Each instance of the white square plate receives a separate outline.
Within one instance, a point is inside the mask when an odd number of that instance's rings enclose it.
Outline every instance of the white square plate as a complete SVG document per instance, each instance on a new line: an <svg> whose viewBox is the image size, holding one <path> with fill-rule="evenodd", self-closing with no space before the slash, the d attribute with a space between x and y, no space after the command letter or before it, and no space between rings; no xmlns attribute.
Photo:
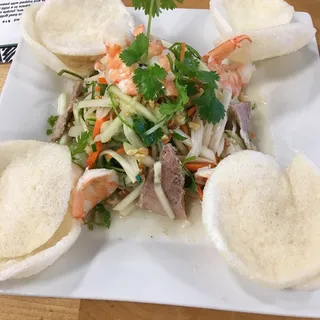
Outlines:
<svg viewBox="0 0 320 320"><path fill-rule="evenodd" d="M202 230L199 207L192 209L199 212L194 226L183 228L180 222L173 222L157 216L137 214L124 219L114 219L110 231L98 230L89 233L85 227L75 246L49 269L30 279L0 283L0 292L10 294L136 301L264 313L303 316L320 316L320 292L275 291L258 286L239 277L230 271ZM255 114L255 124L262 123L266 129L259 131L259 144L265 146L270 132L272 136L271 145L277 158L282 164L286 164L296 150L301 150L320 165L320 151L317 145L320 99L319 57L315 40L305 48L291 55L257 63L257 70L250 89L255 101L265 100L266 104L258 103L258 109L265 108L269 111ZM54 113L57 98L65 86L65 82L37 60L28 46L22 42L9 73L0 102L0 140L19 139L33 139L46 140L46 122L48 115ZM208 10L194 10L180 9L164 13L153 21L153 33L169 41L185 41L204 53L211 49L213 41L218 35ZM309 15L297 12L295 20L311 24ZM145 23L146 19L141 12L133 12L136 19ZM264 148L268 152L272 152L272 148Z"/></svg>

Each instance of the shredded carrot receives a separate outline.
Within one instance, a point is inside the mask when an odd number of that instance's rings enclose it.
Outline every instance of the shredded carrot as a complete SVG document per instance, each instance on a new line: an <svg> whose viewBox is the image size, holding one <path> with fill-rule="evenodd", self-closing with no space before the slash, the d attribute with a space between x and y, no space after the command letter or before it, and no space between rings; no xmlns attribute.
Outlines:
<svg viewBox="0 0 320 320"><path fill-rule="evenodd" d="M96 85L95 88L95 92L100 92L100 88L101 89L99 85Z"/></svg>
<svg viewBox="0 0 320 320"><path fill-rule="evenodd" d="M124 153L125 152L123 144L117 151L116 149L116 153L119 154L119 155Z"/></svg>
<svg viewBox="0 0 320 320"><path fill-rule="evenodd" d="M187 135L189 135L189 131L187 125L184 124L180 126L181 130Z"/></svg>
<svg viewBox="0 0 320 320"><path fill-rule="evenodd" d="M187 44L183 42L182 44L181 42L181 48L180 57L180 61L183 62L185 55L186 45Z"/></svg>
<svg viewBox="0 0 320 320"><path fill-rule="evenodd" d="M96 151L91 153L88 158L87 161L87 165L90 170L94 165L99 155L103 148L103 145L101 141L97 141L99 142L95 142L96 150ZM110 119L110 115L109 114L103 118L99 119L96 120L93 131L93 138L100 134L102 124Z"/></svg>
<svg viewBox="0 0 320 320"><path fill-rule="evenodd" d="M172 137L172 134L170 133L167 139L163 140L164 145L165 144L167 144L171 141Z"/></svg>
<svg viewBox="0 0 320 320"><path fill-rule="evenodd" d="M196 172L199 169L204 167L208 167L209 166L211 168L215 167L215 164L213 163L207 163L209 162L203 163L194 163L190 162L185 165L186 169L187 169L192 172Z"/></svg>
<svg viewBox="0 0 320 320"><path fill-rule="evenodd" d="M203 190L200 184L197 184L197 192L199 196L200 200L204 199L203 198Z"/></svg>
<svg viewBox="0 0 320 320"><path fill-rule="evenodd" d="M88 158L87 161L87 165L89 169L92 169L101 151L102 151L103 145L101 141L99 141L95 143L96 147L96 151L91 153Z"/></svg>
<svg viewBox="0 0 320 320"><path fill-rule="evenodd" d="M197 110L197 108L198 107L194 106L189 109L188 110L187 115L188 113L188 117L192 117Z"/></svg>
<svg viewBox="0 0 320 320"><path fill-rule="evenodd" d="M93 138L95 138L98 134L99 136L100 132L102 124L110 119L110 115L109 114L103 118L99 119L96 120L93 131Z"/></svg>
<svg viewBox="0 0 320 320"><path fill-rule="evenodd" d="M107 81L105 77L99 77L98 80L99 83L102 84L107 84Z"/></svg>

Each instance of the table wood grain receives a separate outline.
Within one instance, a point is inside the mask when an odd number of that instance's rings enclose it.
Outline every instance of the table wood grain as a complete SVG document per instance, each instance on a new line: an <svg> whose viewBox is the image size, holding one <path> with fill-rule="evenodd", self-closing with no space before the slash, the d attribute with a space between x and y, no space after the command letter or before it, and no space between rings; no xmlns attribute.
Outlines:
<svg viewBox="0 0 320 320"><path fill-rule="evenodd" d="M151 304L105 301L60 299L50 298L16 297L2 296L0 299L0 320L128 320L160 320L164 319L169 320L209 320L213 319L226 320L288 320L292 317L284 317L260 315L202 309ZM286 0L295 7L296 11L304 11L311 14L315 28L319 31L317 35L318 47L320 45L320 0ZM209 0L185 0L183 7L190 8L208 8ZM0 92L2 88L10 66L8 65L0 65ZM130 4L131 0L124 0L125 4Z"/></svg>

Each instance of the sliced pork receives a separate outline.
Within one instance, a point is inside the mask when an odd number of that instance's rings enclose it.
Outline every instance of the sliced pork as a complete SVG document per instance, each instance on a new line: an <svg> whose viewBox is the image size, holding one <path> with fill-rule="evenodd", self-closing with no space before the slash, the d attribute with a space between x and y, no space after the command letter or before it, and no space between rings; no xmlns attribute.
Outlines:
<svg viewBox="0 0 320 320"><path fill-rule="evenodd" d="M161 185L173 211L176 219L186 219L185 203L184 194L185 196L184 186L185 180L183 174L182 175L181 163L177 156L173 147L171 144L166 144L163 148L160 155L160 161L162 165L161 178ZM139 206L143 208L162 215L166 215L166 214L159 201L154 189L154 171L153 167L150 171L142 189L139 201Z"/></svg>

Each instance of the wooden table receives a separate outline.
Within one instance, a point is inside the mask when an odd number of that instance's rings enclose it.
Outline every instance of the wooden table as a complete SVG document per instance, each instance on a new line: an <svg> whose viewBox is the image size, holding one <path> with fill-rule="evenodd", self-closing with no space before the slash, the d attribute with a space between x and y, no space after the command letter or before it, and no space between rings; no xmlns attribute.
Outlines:
<svg viewBox="0 0 320 320"><path fill-rule="evenodd" d="M106 301L74 300L67 299L15 297L2 296L0 299L0 320L87 320L150 320L172 320L176 319L183 320L207 320L211 319L228 320L274 320L282 318L280 317L269 316L210 310L203 309L147 304ZM294 5L297 11L304 11L311 14L316 29L320 30L320 5L320 0L287 0L290 4ZM208 0L184 0L184 7L191 8L208 8ZM0 65L0 91L2 87L9 69L9 65ZM318 47L320 44L320 31L317 35ZM291 319L288 316L281 319ZM129 0L124 3L129 4Z"/></svg>

